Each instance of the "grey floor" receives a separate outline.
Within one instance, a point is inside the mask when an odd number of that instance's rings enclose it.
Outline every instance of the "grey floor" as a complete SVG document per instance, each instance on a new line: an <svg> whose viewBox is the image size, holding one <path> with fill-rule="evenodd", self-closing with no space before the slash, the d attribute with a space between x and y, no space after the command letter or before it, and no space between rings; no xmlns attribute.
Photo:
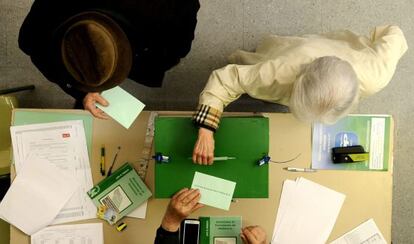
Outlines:
<svg viewBox="0 0 414 244"><path fill-rule="evenodd" d="M322 32L339 29L349 29L362 34L368 34L372 27L383 24L397 24L404 30L410 48L414 38L414 0L252 0L201 0L201 8L199 12L195 39L190 54L176 67L167 74L163 88L151 89L139 85L131 81L126 81L122 86L146 104L148 109L191 110L196 106L198 94L201 90L211 71L226 64L226 56L236 49L253 50L260 39L267 34L292 35ZM414 143L412 127L414 118L413 80L414 70L410 66L414 61L414 54L411 48L401 60L392 81L383 91L361 102L357 112L366 113L392 114L396 122L396 134L394 168L393 216L392 237L393 243L414 243L414 164L413 159ZM74 102L54 85L46 81L32 65L29 59L17 48L17 37L19 28L33 1L27 0L0 0L0 89L34 83L37 87L35 92L23 92L19 97L22 107L51 108L71 108ZM234 111L275 111L286 112L285 108L245 98L228 108Z"/></svg>

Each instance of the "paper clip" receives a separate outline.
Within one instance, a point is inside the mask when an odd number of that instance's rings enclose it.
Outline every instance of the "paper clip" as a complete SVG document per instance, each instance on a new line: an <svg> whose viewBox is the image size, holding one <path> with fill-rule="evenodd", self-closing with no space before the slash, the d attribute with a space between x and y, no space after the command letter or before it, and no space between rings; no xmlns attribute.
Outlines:
<svg viewBox="0 0 414 244"><path fill-rule="evenodd" d="M169 163L171 159L169 156L162 155L162 153L155 153L157 154L151 157L158 163Z"/></svg>

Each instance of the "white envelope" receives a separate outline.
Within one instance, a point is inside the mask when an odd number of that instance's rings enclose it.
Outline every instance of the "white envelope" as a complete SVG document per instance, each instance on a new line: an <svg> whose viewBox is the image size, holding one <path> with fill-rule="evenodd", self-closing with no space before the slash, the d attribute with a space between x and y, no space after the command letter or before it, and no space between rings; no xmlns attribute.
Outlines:
<svg viewBox="0 0 414 244"><path fill-rule="evenodd" d="M51 224L57 215L74 193L78 189L79 185L73 176L69 175L50 163L37 159L33 159L26 163L14 180L5 196L0 204L0 217L11 224L15 226L26 234L30 235Z"/></svg>

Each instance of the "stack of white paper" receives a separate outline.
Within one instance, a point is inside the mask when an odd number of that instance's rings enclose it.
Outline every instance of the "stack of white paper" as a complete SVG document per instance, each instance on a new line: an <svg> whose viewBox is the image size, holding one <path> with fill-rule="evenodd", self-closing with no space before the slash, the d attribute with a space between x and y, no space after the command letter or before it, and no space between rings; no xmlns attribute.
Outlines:
<svg viewBox="0 0 414 244"><path fill-rule="evenodd" d="M326 243L335 223L343 203L345 199L345 195L332 190L303 178L299 178L295 181L287 180L284 182L279 206L271 244L282 243L296 243L319 244Z"/></svg>
<svg viewBox="0 0 414 244"><path fill-rule="evenodd" d="M103 227L102 223L96 223L92 224L88 224L66 225L62 225L50 227L43 229L31 236L31 244L55 244L59 243L66 244L103 244Z"/></svg>
<svg viewBox="0 0 414 244"><path fill-rule="evenodd" d="M72 196L79 186L74 177L59 169L50 163L38 160L28 162L20 171L0 204L0 217L29 235L34 233L52 223L52 222L62 208Z"/></svg>
<svg viewBox="0 0 414 244"><path fill-rule="evenodd" d="M75 121L69 121L50 123L15 126L10 127L13 149L14 162L17 175L19 175L22 169L25 165L30 163L33 158L39 158L56 166L74 177L79 184L76 192L59 213L52 224L62 223L92 218L96 218L96 209L86 192L93 187L92 177L89 160L83 123L80 119Z"/></svg>

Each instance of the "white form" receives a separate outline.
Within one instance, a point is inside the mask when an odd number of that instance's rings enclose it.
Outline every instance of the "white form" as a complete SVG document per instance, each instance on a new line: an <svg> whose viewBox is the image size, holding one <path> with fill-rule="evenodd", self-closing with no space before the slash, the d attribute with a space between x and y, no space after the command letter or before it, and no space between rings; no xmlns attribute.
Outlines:
<svg viewBox="0 0 414 244"><path fill-rule="evenodd" d="M49 227L43 229L36 233L31 236L31 244L104 244L103 235L103 227L102 223L92 223L90 224L62 225Z"/></svg>
<svg viewBox="0 0 414 244"><path fill-rule="evenodd" d="M60 212L52 224L63 223L80 220L94 218L96 217L96 209L86 192L90 190L93 186L92 177L89 160L83 124L80 119L75 121L68 121L52 123L36 124L10 127L11 133L16 174L18 175L23 165L30 162L30 158L39 158L47 161L70 174L76 178L80 186L76 192Z"/></svg>
<svg viewBox="0 0 414 244"><path fill-rule="evenodd" d="M382 234L375 223L373 219L370 219L355 228L329 244L385 244L387 243Z"/></svg>
<svg viewBox="0 0 414 244"><path fill-rule="evenodd" d="M71 197L78 189L78 184L73 176L62 170L50 163L36 159L25 164L16 177L10 187L0 204L0 217L29 235L34 233L52 223L55 218Z"/></svg>
<svg viewBox="0 0 414 244"><path fill-rule="evenodd" d="M283 187L280 205L278 211L273 235L272 244L279 243L295 243L322 244L326 242L331 232L343 203L345 199L345 195L303 178L298 178L294 184L289 180L286 181Z"/></svg>

